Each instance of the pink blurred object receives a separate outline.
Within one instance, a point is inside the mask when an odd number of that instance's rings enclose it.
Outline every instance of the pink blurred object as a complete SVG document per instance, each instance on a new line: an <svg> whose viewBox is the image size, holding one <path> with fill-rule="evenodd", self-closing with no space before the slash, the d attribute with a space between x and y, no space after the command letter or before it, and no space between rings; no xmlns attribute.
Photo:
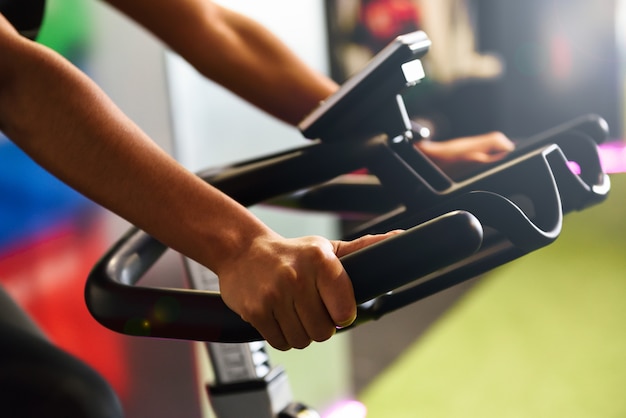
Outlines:
<svg viewBox="0 0 626 418"><path fill-rule="evenodd" d="M362 403L352 400L341 402L334 407L328 412L324 416L324 418L365 418L367 411L365 406Z"/></svg>
<svg viewBox="0 0 626 418"><path fill-rule="evenodd" d="M616 141L603 144L599 146L599 153L601 162L603 169L607 174L626 173L626 141Z"/></svg>

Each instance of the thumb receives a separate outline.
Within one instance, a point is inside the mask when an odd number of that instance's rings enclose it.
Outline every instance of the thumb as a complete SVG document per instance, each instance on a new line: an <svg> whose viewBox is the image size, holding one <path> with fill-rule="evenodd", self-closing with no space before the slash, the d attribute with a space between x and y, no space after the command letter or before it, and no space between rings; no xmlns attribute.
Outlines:
<svg viewBox="0 0 626 418"><path fill-rule="evenodd" d="M320 289L320 292L325 300L331 316L336 325L341 328L351 325L356 319L357 314L354 299L354 295L350 279L346 271L342 269L337 280L335 281L332 289ZM361 249L379 242L403 232L402 230L395 230L384 234L370 235L366 235L351 241L331 241L336 255L339 258ZM347 295L351 295L351 301L349 304L345 297L338 297L341 295Z"/></svg>
<svg viewBox="0 0 626 418"><path fill-rule="evenodd" d="M340 240L331 241L333 245L336 256L341 257L369 246L377 243L386 239L404 232L403 230L394 230L384 234L368 235L363 236L351 241L338 241Z"/></svg>

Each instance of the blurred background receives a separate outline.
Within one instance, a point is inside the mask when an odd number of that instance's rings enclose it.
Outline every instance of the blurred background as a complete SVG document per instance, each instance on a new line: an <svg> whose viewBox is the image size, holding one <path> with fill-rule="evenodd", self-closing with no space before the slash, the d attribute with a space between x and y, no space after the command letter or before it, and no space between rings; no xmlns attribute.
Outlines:
<svg viewBox="0 0 626 418"><path fill-rule="evenodd" d="M428 79L405 94L411 115L431 127L434 141L498 130L518 140L588 112L602 115L610 126L611 195L603 205L567 216L562 236L554 244L486 275L367 325L301 352L271 353L275 361L286 366L296 398L326 413L344 399L357 399L367 407L369 417L626 417L626 403L620 391L626 384L626 279L626 180L621 173L626 156L623 142L626 63L626 6L623 0L526 0L345 0L257 1L230 0L221 2L264 23L311 65L342 82L398 34L418 29L426 31L434 43L424 62ZM106 377L119 393L129 417L213 416L201 402L197 371L198 353L195 343L134 338L114 334L94 323L84 307L82 293L85 277L98 258L129 225L70 190L35 165L6 139L0 139L0 193L7 197L0 202L0 281L59 345L90 363ZM193 171L289 148L306 143L297 130L267 117L213 83L203 79L175 54L102 2L83 0L49 0L41 42L59 51L92 77L155 141ZM337 238L342 224L331 215L297 213L258 207L252 209L273 228L287 236L319 234ZM145 280L150 284L184 285L180 257L170 253Z"/></svg>

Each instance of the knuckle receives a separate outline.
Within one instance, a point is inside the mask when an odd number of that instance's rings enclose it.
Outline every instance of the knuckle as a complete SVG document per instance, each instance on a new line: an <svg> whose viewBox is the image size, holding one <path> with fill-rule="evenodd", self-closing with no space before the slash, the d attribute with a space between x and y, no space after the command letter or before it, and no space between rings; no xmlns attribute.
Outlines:
<svg viewBox="0 0 626 418"><path fill-rule="evenodd" d="M255 302L246 304L239 312L240 316L247 322L248 322L254 326L258 326L267 322L268 317L272 314L272 308L273 304L272 299L267 297L267 294L264 298L260 298Z"/></svg>
<svg viewBox="0 0 626 418"><path fill-rule="evenodd" d="M328 340L335 334L336 330L337 329L333 326L328 326L330 327L326 327L322 330L316 331L311 337L313 341L319 342L323 342Z"/></svg>
<svg viewBox="0 0 626 418"><path fill-rule="evenodd" d="M291 342L291 346L296 349L303 349L309 346L310 345L312 340L308 338L299 338L296 340Z"/></svg>
<svg viewBox="0 0 626 418"><path fill-rule="evenodd" d="M294 347L292 347L287 344L281 345L275 345L269 344L271 345L276 349L280 351L286 352L287 351Z"/></svg>
<svg viewBox="0 0 626 418"><path fill-rule="evenodd" d="M318 264L324 262L327 258L327 253L320 242L316 241L312 241L307 245L305 250L310 261Z"/></svg>
<svg viewBox="0 0 626 418"><path fill-rule="evenodd" d="M270 336L262 334L265 339L269 345L280 351L286 351L291 349L292 347L282 335L274 335Z"/></svg>
<svg viewBox="0 0 626 418"><path fill-rule="evenodd" d="M252 306L248 305L239 312L242 319L247 322L251 324L256 326L261 322L262 314L262 310L257 306Z"/></svg>
<svg viewBox="0 0 626 418"><path fill-rule="evenodd" d="M282 283L290 287L295 285L297 286L299 282L299 278L298 273L294 267L289 264L282 264L277 268L276 273L277 277L279 280L279 286L281 282ZM278 292L276 288L274 288L275 292L271 292L273 294L271 296L275 298L279 297Z"/></svg>

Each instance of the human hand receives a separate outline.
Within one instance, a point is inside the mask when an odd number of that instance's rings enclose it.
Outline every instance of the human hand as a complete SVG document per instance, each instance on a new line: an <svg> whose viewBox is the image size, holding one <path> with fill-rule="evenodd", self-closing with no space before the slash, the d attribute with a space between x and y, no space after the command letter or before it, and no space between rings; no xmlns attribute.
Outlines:
<svg viewBox="0 0 626 418"><path fill-rule="evenodd" d="M435 164L451 177L455 179L461 179L477 169L482 164L498 161L505 157L509 152L514 150L515 146L513 142L500 132L492 132L490 133L474 136L457 138L451 140L438 142L434 141L421 141L416 143L416 147L429 157Z"/></svg>
<svg viewBox="0 0 626 418"><path fill-rule="evenodd" d="M291 348L305 348L313 341L326 341L336 332L336 328L350 325L356 319L356 306L352 284L339 259L343 256L384 239L398 232L394 231L384 235L368 235L352 241L333 241L317 236L286 239L274 233L256 238L251 246L219 274L221 296L227 305L258 330L270 345L280 350L287 350Z"/></svg>

